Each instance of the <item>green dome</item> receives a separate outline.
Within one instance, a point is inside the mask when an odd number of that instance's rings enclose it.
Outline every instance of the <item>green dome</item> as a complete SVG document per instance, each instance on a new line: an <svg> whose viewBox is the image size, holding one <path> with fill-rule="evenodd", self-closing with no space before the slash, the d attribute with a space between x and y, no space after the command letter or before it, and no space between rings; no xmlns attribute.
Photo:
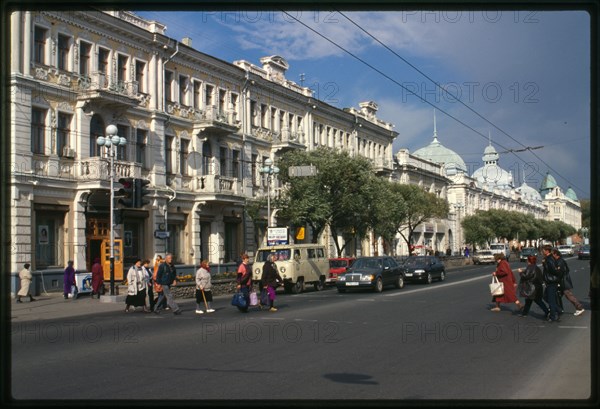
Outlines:
<svg viewBox="0 0 600 409"><path fill-rule="evenodd" d="M569 187L564 195L568 198L574 201L578 201L577 195L571 187Z"/></svg>
<svg viewBox="0 0 600 409"><path fill-rule="evenodd" d="M430 161L444 166L446 175L452 175L458 172L466 172L467 168L461 157L455 152L445 147L435 137L431 144L415 151L414 155Z"/></svg>
<svg viewBox="0 0 600 409"><path fill-rule="evenodd" d="M548 172L547 173L543 180L541 185L540 190L541 191L549 190L557 186L557 183L554 177Z"/></svg>

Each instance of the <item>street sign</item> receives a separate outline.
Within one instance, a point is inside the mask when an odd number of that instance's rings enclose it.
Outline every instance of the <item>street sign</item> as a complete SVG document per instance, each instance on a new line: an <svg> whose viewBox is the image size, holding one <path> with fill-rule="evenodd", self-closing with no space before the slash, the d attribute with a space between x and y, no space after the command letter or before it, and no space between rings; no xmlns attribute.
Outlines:
<svg viewBox="0 0 600 409"><path fill-rule="evenodd" d="M289 236L287 227L268 227L267 232L267 246L281 245L285 245L289 244Z"/></svg>
<svg viewBox="0 0 600 409"><path fill-rule="evenodd" d="M317 174L317 170L316 166L312 165L307 165L309 166L290 166L288 170L288 175L291 177L295 177L316 176Z"/></svg>
<svg viewBox="0 0 600 409"><path fill-rule="evenodd" d="M170 232L167 231L155 230L154 235L156 238L161 239L166 239L170 237Z"/></svg>

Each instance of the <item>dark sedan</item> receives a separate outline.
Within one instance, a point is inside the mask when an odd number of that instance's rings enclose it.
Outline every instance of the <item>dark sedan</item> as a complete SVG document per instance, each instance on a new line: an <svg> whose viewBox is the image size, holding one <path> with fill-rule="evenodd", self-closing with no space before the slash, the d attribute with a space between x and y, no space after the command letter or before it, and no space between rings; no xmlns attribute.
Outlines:
<svg viewBox="0 0 600 409"><path fill-rule="evenodd" d="M538 252L536 248L532 247L528 247L522 249L519 257L520 261L527 261L527 257L530 256L538 256Z"/></svg>
<svg viewBox="0 0 600 409"><path fill-rule="evenodd" d="M438 257L432 256L412 256L407 258L403 265L405 279L407 282L416 281L424 282L430 284L434 278L444 282L445 278L445 267L442 261Z"/></svg>
<svg viewBox="0 0 600 409"><path fill-rule="evenodd" d="M384 256L378 257L362 257L355 260L351 267L346 273L339 276L336 285L338 292L343 293L350 289L371 289L377 292L381 292L385 286L393 285L397 288L404 288L404 278L401 267L392 257Z"/></svg>
<svg viewBox="0 0 600 409"><path fill-rule="evenodd" d="M584 259L589 259L591 258L590 251L590 245L584 245L579 249L578 254L578 259L580 260L586 258Z"/></svg>

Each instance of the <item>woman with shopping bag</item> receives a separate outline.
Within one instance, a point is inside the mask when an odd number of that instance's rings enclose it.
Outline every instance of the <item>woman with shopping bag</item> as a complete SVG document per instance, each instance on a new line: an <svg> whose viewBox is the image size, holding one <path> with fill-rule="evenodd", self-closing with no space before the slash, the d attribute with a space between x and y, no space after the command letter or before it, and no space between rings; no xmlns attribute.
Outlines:
<svg viewBox="0 0 600 409"><path fill-rule="evenodd" d="M516 291L517 284L513 273L503 253L498 253L494 255L497 266L496 271L491 275L500 281L499 282L503 284L503 291L502 295L493 295L492 302L495 302L495 307L491 308L491 311L498 312L500 311L500 303L516 303L519 312L523 307L523 306L517 298Z"/></svg>

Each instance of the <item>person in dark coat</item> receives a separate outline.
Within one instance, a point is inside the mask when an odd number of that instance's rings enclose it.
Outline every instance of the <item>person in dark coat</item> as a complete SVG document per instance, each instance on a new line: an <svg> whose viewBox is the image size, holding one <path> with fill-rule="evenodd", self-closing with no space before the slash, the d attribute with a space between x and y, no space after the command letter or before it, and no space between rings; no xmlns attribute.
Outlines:
<svg viewBox="0 0 600 409"><path fill-rule="evenodd" d="M520 297L521 296L526 298L525 305L522 311L519 315L521 317L526 317L530 310L532 303L534 302L543 310L545 319L548 319L550 313L549 309L543 300L543 282L542 271L537 265L537 257L532 255L527 257L527 266L525 269L521 268L518 271L520 275L520 280L518 288Z"/></svg>
<svg viewBox="0 0 600 409"><path fill-rule="evenodd" d="M237 275L236 282L237 280L237 290L241 292L244 297L246 301L246 306L242 307L238 306L238 309L243 312L248 312L248 307L250 304L250 293L252 286L252 275L251 270L249 264L249 256L246 254L242 254L242 263L238 266Z"/></svg>
<svg viewBox="0 0 600 409"><path fill-rule="evenodd" d="M516 289L517 285L512 271L503 253L495 253L494 257L497 263L497 269L492 275L497 277L499 281L504 284L504 294L500 296L493 296L492 300L496 305L490 310L495 312L500 311L500 303L515 303L520 311L523 307L516 295Z"/></svg>
<svg viewBox="0 0 600 409"><path fill-rule="evenodd" d="M76 285L74 264L74 260L68 260L68 266L64 269L63 286L63 291L64 299L68 299L68 296L71 292L71 287Z"/></svg>
<svg viewBox="0 0 600 409"><path fill-rule="evenodd" d="M273 252L269 257L269 259L264 264L262 273L261 280L263 287L267 289L269 300L270 307L269 311L274 312L278 310L274 306L274 301L276 298L276 287L284 282L278 271L278 269L275 263L277 259L277 255Z"/></svg>
<svg viewBox="0 0 600 409"><path fill-rule="evenodd" d="M561 310L559 304L559 286L562 280L562 276L563 272L557 268L555 259L551 256L552 248L550 245L544 245L542 249L544 256L542 264L543 268L543 278L546 288L544 296L544 300L548 303L550 311L550 316L547 321L556 322L560 321L559 314L560 316Z"/></svg>
<svg viewBox="0 0 600 409"><path fill-rule="evenodd" d="M557 269L562 272L562 280L560 284L560 288L562 293L573 305L576 309L574 315L577 316L581 315L584 311L583 305L574 295L572 291L573 286L568 265L562 256L562 255L558 249L552 249L552 257L554 258Z"/></svg>
<svg viewBox="0 0 600 409"><path fill-rule="evenodd" d="M92 299L96 294L98 299L100 298L101 290L104 283L104 274L101 262L100 263L100 258L96 257L94 260L92 267Z"/></svg>

